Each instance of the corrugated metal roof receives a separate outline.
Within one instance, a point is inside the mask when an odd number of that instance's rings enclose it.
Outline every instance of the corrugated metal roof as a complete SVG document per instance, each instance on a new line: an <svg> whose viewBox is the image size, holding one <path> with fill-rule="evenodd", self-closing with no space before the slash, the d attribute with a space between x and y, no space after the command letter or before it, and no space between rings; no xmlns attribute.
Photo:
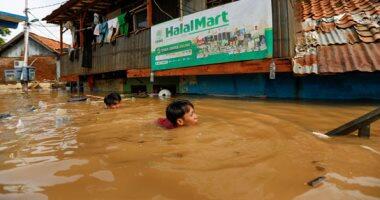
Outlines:
<svg viewBox="0 0 380 200"><path fill-rule="evenodd" d="M380 56L378 51L372 51L375 47L379 48L380 34L380 0L306 0L304 1L298 1L297 6L300 12L298 16L301 16L301 22L302 31L297 34L296 55L293 60L294 67L293 71L300 74L307 73L323 73L336 72L359 71L371 71L380 70L375 64L379 64ZM334 59L326 59L332 57L330 55L338 55L340 54L349 55L351 60L339 61L338 56ZM365 62L363 58L371 61ZM332 63L330 66L328 62Z"/></svg>
<svg viewBox="0 0 380 200"><path fill-rule="evenodd" d="M380 43L360 43L356 44L323 46L318 46L318 56L317 61L319 68L319 73L339 73L343 72L354 71L371 72L380 70Z"/></svg>

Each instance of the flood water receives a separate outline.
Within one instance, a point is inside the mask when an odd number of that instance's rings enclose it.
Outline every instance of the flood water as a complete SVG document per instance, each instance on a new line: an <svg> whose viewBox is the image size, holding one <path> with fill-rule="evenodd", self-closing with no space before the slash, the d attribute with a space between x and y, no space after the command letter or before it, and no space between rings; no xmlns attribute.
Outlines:
<svg viewBox="0 0 380 200"><path fill-rule="evenodd" d="M105 109L102 101L94 101L67 103L69 95L63 92L32 92L28 95L3 90L0 94L0 113L12 113L13 117L0 120L0 199L147 199L158 200L181 199L216 199L237 200L266 199L380 199L380 122L375 123L371 128L372 134L370 139L359 138L353 135L336 138L322 139L315 136L311 132L325 132L372 110L380 104L370 103L365 104L336 102L326 103L318 103L291 101L274 101L250 99L232 99L188 97L194 104L199 120L199 125L169 130L165 130L153 124L156 119L164 116L164 110L169 101L155 98L139 98L123 101L121 109L112 110ZM304 183L320 176L325 176L326 180L319 187L310 187Z"/></svg>

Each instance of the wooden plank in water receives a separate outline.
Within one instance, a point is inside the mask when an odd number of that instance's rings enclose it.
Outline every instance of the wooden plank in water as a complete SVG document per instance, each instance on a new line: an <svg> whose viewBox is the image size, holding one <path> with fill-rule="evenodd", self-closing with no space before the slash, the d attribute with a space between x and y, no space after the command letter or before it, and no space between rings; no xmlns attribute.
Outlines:
<svg viewBox="0 0 380 200"><path fill-rule="evenodd" d="M357 130L359 130L359 136L362 137L369 137L370 135L370 124L379 119L380 117L380 108L378 108L362 116L343 125L333 130L326 133L326 135L331 136L340 136L349 134Z"/></svg>

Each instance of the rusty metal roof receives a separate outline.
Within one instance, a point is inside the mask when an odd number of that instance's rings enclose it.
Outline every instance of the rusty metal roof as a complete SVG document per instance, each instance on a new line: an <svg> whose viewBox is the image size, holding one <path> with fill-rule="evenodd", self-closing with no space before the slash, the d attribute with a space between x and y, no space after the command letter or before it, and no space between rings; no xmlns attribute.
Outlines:
<svg viewBox="0 0 380 200"><path fill-rule="evenodd" d="M302 74L307 73L333 73L353 71L363 71L370 72L380 70L380 0L303 0L297 2L298 15L302 30L297 33L296 55L293 59L293 69L294 73Z"/></svg>
<svg viewBox="0 0 380 200"><path fill-rule="evenodd" d="M43 19L47 21L48 23L52 23L59 24L61 21L64 22L71 20L75 21L80 19L79 18L80 14L81 14L85 11L97 12L98 13L104 14L108 12L110 7L117 7L119 3L123 2L123 0L70 0L55 10L50 14Z"/></svg>

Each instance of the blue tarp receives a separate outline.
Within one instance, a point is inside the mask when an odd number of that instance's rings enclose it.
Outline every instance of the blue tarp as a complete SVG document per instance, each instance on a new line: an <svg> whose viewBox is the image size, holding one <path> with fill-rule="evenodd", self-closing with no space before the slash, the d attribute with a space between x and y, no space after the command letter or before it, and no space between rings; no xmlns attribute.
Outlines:
<svg viewBox="0 0 380 200"><path fill-rule="evenodd" d="M0 12L0 27L10 28L14 29L17 28L19 22L25 21L28 19L24 16L18 15L1 11Z"/></svg>

